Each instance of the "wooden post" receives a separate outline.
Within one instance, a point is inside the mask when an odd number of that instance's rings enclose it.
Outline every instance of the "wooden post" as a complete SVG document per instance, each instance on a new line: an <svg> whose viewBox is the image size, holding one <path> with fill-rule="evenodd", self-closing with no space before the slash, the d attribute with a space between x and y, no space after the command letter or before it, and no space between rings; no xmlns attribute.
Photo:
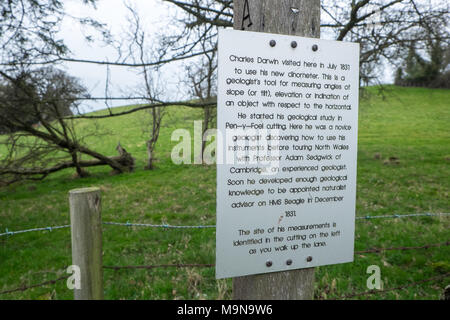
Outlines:
<svg viewBox="0 0 450 320"><path fill-rule="evenodd" d="M234 0L234 29L309 37L320 38L320 0ZM314 284L314 268L296 270L238 277L233 279L233 299L244 299L297 300L313 298Z"/></svg>
<svg viewBox="0 0 450 320"><path fill-rule="evenodd" d="M102 259L102 233L101 210L101 197L99 188L84 188L69 191L70 212L72 243L72 264L79 267L80 273L81 287L78 289L74 288L74 296L75 300L99 300L103 299L103 282Z"/></svg>

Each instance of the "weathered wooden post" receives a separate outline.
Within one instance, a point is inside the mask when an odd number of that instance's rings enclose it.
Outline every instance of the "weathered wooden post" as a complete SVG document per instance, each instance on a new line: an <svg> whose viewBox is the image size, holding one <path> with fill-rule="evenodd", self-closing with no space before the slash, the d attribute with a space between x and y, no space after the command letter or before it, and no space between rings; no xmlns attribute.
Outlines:
<svg viewBox="0 0 450 320"><path fill-rule="evenodd" d="M75 300L99 300L103 299L103 282L102 259L102 233L101 210L101 196L99 188L83 188L69 191L70 212L72 247L72 264L79 267L80 272L81 288L74 288L74 296Z"/></svg>
<svg viewBox="0 0 450 320"><path fill-rule="evenodd" d="M234 0L234 29L259 32L263 32L320 38L320 0ZM314 268L296 270L237 277L233 279L233 299L280 299L285 300L312 299L314 288Z"/></svg>

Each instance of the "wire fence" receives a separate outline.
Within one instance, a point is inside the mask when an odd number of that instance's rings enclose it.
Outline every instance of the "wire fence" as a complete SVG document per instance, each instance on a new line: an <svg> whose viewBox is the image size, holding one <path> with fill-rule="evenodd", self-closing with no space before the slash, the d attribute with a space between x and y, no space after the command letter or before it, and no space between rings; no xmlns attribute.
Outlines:
<svg viewBox="0 0 450 320"><path fill-rule="evenodd" d="M51 226L47 227L35 228L23 230L13 231L9 231L7 227L5 231L5 232L0 234L0 236L10 236L18 234L26 233L30 232L43 231L51 231L59 229L68 228L71 226L69 225L64 225L60 226Z"/></svg>
<svg viewBox="0 0 450 320"><path fill-rule="evenodd" d="M378 294L382 294L394 291L397 291L405 289L411 287L417 286L421 284L433 281L442 280L446 278L450 277L450 273L445 273L445 274L424 279L417 281L412 282L405 285L391 288L383 289L375 289L367 291L359 292L355 292L337 297L329 299L330 300L340 300L369 295Z"/></svg>
<svg viewBox="0 0 450 320"><path fill-rule="evenodd" d="M216 228L216 225L180 225L160 224L138 223L124 222L126 223L118 222L103 222L104 225L109 225L131 227L148 227L152 228L175 229L199 229ZM375 215L357 216L354 220L361 220L384 219L397 219L411 217L422 217L443 216L450 215L450 213L418 213L414 214L404 214L382 215ZM0 237L5 236L11 236L24 233L42 231L51 231L59 229L69 228L71 225L62 225L60 226L52 226L36 228L15 231L11 231L6 228L4 233L0 233Z"/></svg>
<svg viewBox="0 0 450 320"><path fill-rule="evenodd" d="M216 264L199 264L191 263L185 264L179 263L177 264L142 265L111 266L103 266L103 269L108 269L116 271L121 270L148 270L162 268L214 268ZM361 292L354 292L335 298L330 299L345 299L372 294L386 293L391 291L400 290L435 280L444 279L450 276L450 272L445 274L410 283L402 286L392 288L377 290L372 290ZM421 246L399 247L373 248L354 252L355 256L364 253L380 253L380 252L397 250L398 251L413 250L426 249L445 246L450 246L450 241L432 244L426 244ZM10 294L11 293L20 292L39 287L55 284L60 281L68 279L71 275L65 275L53 280L50 280L39 283L26 286L23 285L13 289L9 289L4 291L0 291L0 295Z"/></svg>
<svg viewBox="0 0 450 320"><path fill-rule="evenodd" d="M46 285L54 284L60 281L68 279L71 276L69 275L65 275L53 280L50 280L36 284L31 285L27 286L24 285L16 288L14 289L10 289L5 291L1 291L0 294L1 295L17 292L21 291L25 291L31 289L39 287L48 286Z"/></svg>
<svg viewBox="0 0 450 320"><path fill-rule="evenodd" d="M213 225L180 225L158 224L136 223L125 222L127 223L113 222L103 222L104 225L127 226L125 227L149 227L154 228L175 229L197 229L214 228L217 226Z"/></svg>
<svg viewBox="0 0 450 320"><path fill-rule="evenodd" d="M389 292L402 290L411 287L417 286L425 283L439 280L443 280L450 277L450 272L442 275L436 276L409 283L405 285L391 288L383 289L375 289L367 291L358 292L354 292L337 297L332 297L327 300L340 300L370 295L379 294L384 294ZM17 288L4 291L1 291L0 294L1 295L24 291L35 288L55 284L60 281L67 280L70 276L68 275L66 276L62 276L56 279L47 281L40 283L28 286L22 286ZM182 267L212 267L209 265L187 265L185 266L179 266ZM149 269L148 266L128 266L129 268L134 267L134 269ZM322 297L316 297L317 299L321 300L325 299Z"/></svg>
<svg viewBox="0 0 450 320"><path fill-rule="evenodd" d="M450 245L450 241L445 241L447 242L431 244L427 244L420 246L400 247L377 248L376 248L359 251L355 251L355 254L372 253L379 253L385 251L391 251L396 250L400 251L411 250L424 249L428 249L434 247L448 246Z"/></svg>
<svg viewBox="0 0 450 320"><path fill-rule="evenodd" d="M424 279L406 284L402 286L378 290L372 290L360 292L354 292L330 299L346 299L375 294L383 294L389 292L401 290L428 282L442 280L450 276L450 272L445 274ZM148 270L162 268L214 268L216 264L180 263L175 264L167 264L147 265L103 266L103 269L118 271L119 270ZM178 225L160 224L138 223L132 223L128 221L124 223L120 222L103 222L104 225L132 227L142 227L172 229L200 229L215 228L215 225ZM406 246L379 248L368 248L364 250L354 251L355 257L364 253L381 253L387 251L401 251L427 249L446 246L450 246L450 241L445 242L405 247ZM373 215L357 216L355 220L388 219L392 219L413 217L436 216L445 216L450 214L450 213L418 213L414 214ZM52 280L48 280L43 282L30 285L24 285L11 289L0 291L0 295L3 295L18 292L22 292L30 289L52 285L64 280L68 279L71 275L65 275ZM47 231L51 231L70 227L70 225L62 225L60 226L53 226L13 231L6 230L4 233L0 233L0 236L9 236L31 232ZM322 297L317 298L322 299Z"/></svg>

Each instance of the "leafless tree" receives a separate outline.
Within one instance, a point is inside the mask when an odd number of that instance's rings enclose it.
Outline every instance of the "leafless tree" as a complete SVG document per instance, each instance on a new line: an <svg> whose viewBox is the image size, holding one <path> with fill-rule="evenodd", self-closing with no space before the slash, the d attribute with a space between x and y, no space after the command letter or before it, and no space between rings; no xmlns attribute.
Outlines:
<svg viewBox="0 0 450 320"><path fill-rule="evenodd" d="M76 113L41 123L41 128L35 128L19 118L13 131L20 135L9 139L10 146L18 147L23 140L19 136L25 134L35 137L31 150L39 155L42 143L64 152L70 155L70 161L63 160L59 167L75 167L79 175L83 175L82 169L89 164L79 158L82 153L95 161L109 165L119 172L126 171L131 167L113 158L99 154L82 144L75 131L73 123L79 119L95 119L120 116L147 109L150 115L149 136L147 140L148 168L153 168L155 146L158 138L165 106L185 106L204 109L204 130L209 128L215 104L214 79L216 72L217 31L219 27L231 27L233 20L233 0L163 0L178 10L171 23L180 27L168 29L158 37L150 40L136 12L131 9L130 31L126 40L128 50L122 51L115 61L96 61L71 57L65 44L56 37L58 25L65 13L61 1L55 0L13 0L0 3L0 13L6 19L0 20L0 42L2 46L0 68L2 80L14 86L22 93L19 97L38 110L44 105L51 105L49 98L30 92L22 86L18 75L49 65L53 65L64 62L83 63L134 68L142 74L142 91L124 98L131 100L137 98L146 102L125 110L110 109L105 114L86 114ZM359 42L361 46L361 80L367 83L373 82L383 63L397 64L411 45L420 51L435 45L437 41L448 43L448 19L449 5L446 0L430 0L431 2L412 0L359 0L343 1L322 0L322 21L321 28L323 37L339 40ZM189 65L187 75L193 89L192 95L198 100L168 101L159 96L156 83L157 73L163 66L183 61ZM42 177L57 168L43 168L44 161L38 166L25 165L25 159L20 152L10 151L6 167L13 168L6 174L39 173ZM87 19L83 21L101 30L103 26L95 21ZM85 3L95 4L95 0L84 0ZM15 158L21 160L12 165ZM102 97L111 100L116 97Z"/></svg>
<svg viewBox="0 0 450 320"><path fill-rule="evenodd" d="M85 90L76 79L51 66L46 66L48 62L68 54L68 49L62 40L57 38L58 25L66 15L61 2L57 0L32 1L28 0L13 0L0 3L0 42L1 46L0 57L0 127L3 134L0 138L0 143L7 152L0 157L0 183L7 184L24 179L41 179L54 172L67 168L75 168L79 176L86 176L85 167L101 165L108 165L119 173L133 169L134 160L123 148L119 148L120 157L108 157L86 146L81 136L76 132L72 113L76 113L76 109L80 98L88 99L89 97ZM101 25L90 19L74 18L83 24L87 23L101 29ZM94 4L95 0L86 0L82 2ZM81 155L87 156L91 160L82 160ZM36 65L35 61L42 62L43 66Z"/></svg>
<svg viewBox="0 0 450 320"><path fill-rule="evenodd" d="M376 77L376 72L384 69L383 63L398 64L398 60L409 46L413 43L419 48L425 47L428 40L424 35L427 28L427 21L441 19L441 24L439 40L444 41L449 40L448 21L449 5L447 0L420 1L416 0L353 0L349 1L321 0L322 20L321 26L322 37L343 41L351 41L361 43L361 78L369 82ZM167 53L160 59L166 61L173 57L179 59L183 57L189 58L190 53L202 51L200 38L217 40L217 27L231 27L233 19L233 0L195 0L191 1L173 0L163 0L173 5L185 14L177 19L184 27L184 31L178 35L170 36L166 44L171 50L163 50ZM209 48L204 54L214 49ZM201 28L204 32L198 32Z"/></svg>
<svg viewBox="0 0 450 320"><path fill-rule="evenodd" d="M186 66L186 71L187 75L185 81L186 85L190 90L189 95L203 103L215 103L217 99L217 51L213 50L217 44L210 38L201 38L200 42L202 49L205 53L202 57L196 59ZM216 109L214 105L206 105L203 109L202 138L210 127L215 125L213 123L216 117ZM206 142L203 138L202 143L202 156L206 146Z"/></svg>
<svg viewBox="0 0 450 320"><path fill-rule="evenodd" d="M75 168L78 175L82 177L87 175L83 168L93 166L108 165L118 172L130 171L133 167L134 162L130 155L119 149L120 157L109 157L89 148L82 143L82 139L76 132L73 120L67 119L70 113L78 107L77 98L85 93L85 89L73 78L61 71L46 67L13 76L0 71L3 85L0 91L0 122L5 132L0 141L5 147L8 153L0 158L0 180L4 185L23 179L41 179L54 172L71 167ZM81 155L89 156L92 160L81 160Z"/></svg>
<svg viewBox="0 0 450 320"><path fill-rule="evenodd" d="M146 43L152 41L151 37L146 31L141 22L141 18L138 11L130 4L126 3L125 5L128 10L128 31L126 36L122 41L119 48L126 47L125 53L133 63L139 65L135 70L141 75L142 81L142 86L138 89L141 96L144 97L148 105L155 106L145 111L148 115L147 127L145 131L149 135L146 142L147 162L145 169L151 170L154 169L155 153L155 148L158 140L165 108L158 105L161 88L158 83L159 75L159 70L157 65L153 66L146 65L146 62L157 54L154 53L155 47Z"/></svg>
<svg viewBox="0 0 450 320"><path fill-rule="evenodd" d="M447 1L435 0L431 6L431 1L403 0L381 0L377 1L361 0L352 0L350 5L337 7L335 1L322 0L322 8L328 22L321 27L329 29L337 40L346 40L360 43L361 47L360 61L361 65L361 80L368 83L378 78L377 74L385 69L384 63L389 63L393 66L397 65L412 44L417 48L425 48L431 37L426 35L427 21L433 21L440 20L442 25L440 35L428 33L432 38L446 41L450 40L448 29L444 28L448 23L449 6Z"/></svg>

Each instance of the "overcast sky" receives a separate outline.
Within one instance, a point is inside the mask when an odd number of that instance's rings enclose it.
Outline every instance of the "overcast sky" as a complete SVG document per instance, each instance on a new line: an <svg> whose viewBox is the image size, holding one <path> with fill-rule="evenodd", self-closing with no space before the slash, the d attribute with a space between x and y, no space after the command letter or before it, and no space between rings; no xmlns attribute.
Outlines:
<svg viewBox="0 0 450 320"><path fill-rule="evenodd" d="M127 10L123 2L127 1L139 12L147 34L155 33L162 28L166 28L170 25L169 16L174 10L173 5L168 5L160 0L97 0L97 9L84 5L78 0L65 0L65 9L70 15L78 17L91 17L107 25L114 37L120 39L127 27ZM85 36L87 30L69 18L65 18L61 28L60 35L68 46L74 58L105 61L114 61L117 57L117 51L110 47L101 46L101 42L86 43ZM79 78L88 89L92 96L105 97L105 86L107 75L107 66L81 63L66 63L62 66L70 74ZM142 78L130 69L122 67L110 67L110 83L108 95L116 97L121 96L134 95L137 85L142 84ZM165 100L176 98L167 94L179 91L179 77L181 76L179 64L163 71L163 86L166 90ZM105 108L105 101L98 102L84 101L82 110L87 111ZM392 71L388 67L381 82L392 82ZM109 106L118 106L133 103L129 101L110 101ZM322 38L332 39L326 32L322 32Z"/></svg>
<svg viewBox="0 0 450 320"><path fill-rule="evenodd" d="M65 9L71 16L82 17L90 17L107 25L113 36L120 39L127 25L127 10L124 4L124 0L98 0L97 9L84 5L78 0L65 0ZM85 39L85 35L96 35L91 30L76 23L70 18L65 18L61 28L60 34L71 51L73 57L79 59L106 61L115 61L118 55L114 48L105 46L99 41L88 43ZM105 96L105 86L107 75L107 66L82 63L64 63L63 67L70 74L79 78L88 89L92 96L101 97ZM156 33L166 20L169 12L167 5L158 0L128 0L127 2L133 5L140 14L147 33ZM133 95L136 85L142 82L138 74L127 67L110 67L110 79L109 96L122 96ZM105 102L99 102L85 101L84 105L90 107L83 110L106 108ZM123 105L132 102L128 101L111 101L111 106ZM169 83L173 83L175 79L167 79Z"/></svg>

